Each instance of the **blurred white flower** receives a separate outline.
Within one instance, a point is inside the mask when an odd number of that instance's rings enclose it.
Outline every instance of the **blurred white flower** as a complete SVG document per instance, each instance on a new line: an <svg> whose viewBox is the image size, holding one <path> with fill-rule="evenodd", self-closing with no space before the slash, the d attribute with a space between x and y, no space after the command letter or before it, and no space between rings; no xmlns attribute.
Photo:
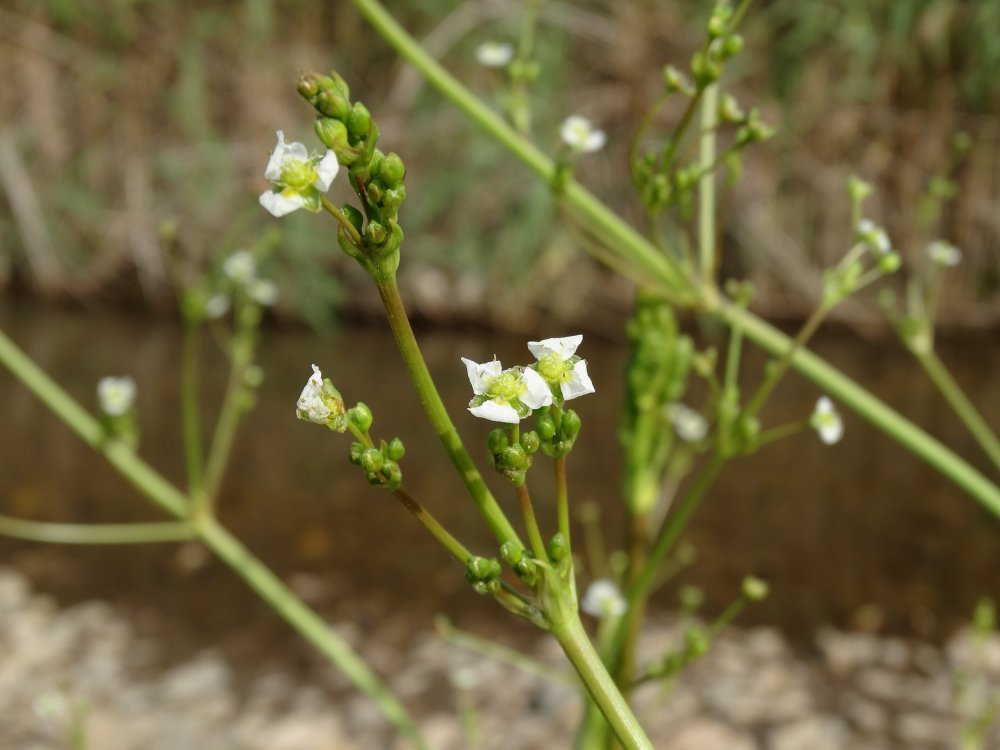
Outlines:
<svg viewBox="0 0 1000 750"><path fill-rule="evenodd" d="M702 440L708 433L708 423L700 413L680 403L674 403L667 406L666 411L667 416L673 425L678 436L686 442L696 442Z"/></svg>
<svg viewBox="0 0 1000 750"><path fill-rule="evenodd" d="M941 266L952 267L956 266L961 262L962 254L960 249L954 245L944 240L936 240L929 243L927 250L927 254L930 260L934 263Z"/></svg>
<svg viewBox="0 0 1000 750"><path fill-rule="evenodd" d="M515 52L514 46L510 43L491 41L485 41L476 48L475 54L477 62L485 67L494 68L500 68L505 67L513 60Z"/></svg>
<svg viewBox="0 0 1000 750"><path fill-rule="evenodd" d="M892 245L888 235L884 228L879 226L869 219L864 218L859 221L857 228L858 239L863 242L876 254L881 256L892 252Z"/></svg>
<svg viewBox="0 0 1000 750"><path fill-rule="evenodd" d="M129 376L116 377L112 376L103 377L98 383L97 388L98 401L101 411L109 416L116 417L124 415L132 408L135 402L137 390L136 384L133 378Z"/></svg>
<svg viewBox="0 0 1000 750"><path fill-rule="evenodd" d="M818 399L813 413L810 419L810 424L817 432L824 443L830 445L839 442L843 436L844 428L840 415L829 398L825 396Z"/></svg>
<svg viewBox="0 0 1000 750"><path fill-rule="evenodd" d="M223 272L227 277L241 286L246 286L256 278L257 268L256 260L251 252L242 249L235 251L227 257L223 264Z"/></svg>
<svg viewBox="0 0 1000 750"><path fill-rule="evenodd" d="M207 299L204 305L204 312L206 317L213 320L221 318L229 311L231 303L229 297L224 294L216 294Z"/></svg>
<svg viewBox="0 0 1000 750"><path fill-rule="evenodd" d="M570 115L564 122L561 129L562 140L575 151L581 153L589 153L602 149L606 142L606 134L601 130L595 127L591 121L578 115Z"/></svg>
<svg viewBox="0 0 1000 750"><path fill-rule="evenodd" d="M580 608L585 612L597 618L612 617L619 617L626 612L627 604L618 587L613 581L606 579L597 579L590 584L580 604Z"/></svg>
<svg viewBox="0 0 1000 750"><path fill-rule="evenodd" d="M261 279L254 279L247 288L247 293L254 301L263 306L271 306L278 300L278 288L272 281Z"/></svg>

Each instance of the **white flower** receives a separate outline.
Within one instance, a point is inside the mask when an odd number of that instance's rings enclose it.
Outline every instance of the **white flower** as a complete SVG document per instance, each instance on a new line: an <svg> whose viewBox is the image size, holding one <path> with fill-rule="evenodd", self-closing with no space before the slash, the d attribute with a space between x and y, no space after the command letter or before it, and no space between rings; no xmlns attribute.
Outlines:
<svg viewBox="0 0 1000 750"><path fill-rule="evenodd" d="M604 131L596 128L591 121L581 116L571 115L564 122L561 129L561 136L564 142L575 151L585 153L595 152L605 146L606 138Z"/></svg>
<svg viewBox="0 0 1000 750"><path fill-rule="evenodd" d="M843 424L840 416L829 397L824 396L818 399L813 413L810 419L810 424L818 433L822 441L826 444L831 445L840 441L844 432Z"/></svg>
<svg viewBox="0 0 1000 750"><path fill-rule="evenodd" d="M892 251L892 247L891 242L886 231L869 219L864 218L859 221L857 228L857 232L860 240L866 244L874 253L881 256L886 255Z"/></svg>
<svg viewBox="0 0 1000 750"><path fill-rule="evenodd" d="M272 281L261 279L254 279L247 288L247 292L251 299L263 306L269 306L274 304L278 298L278 290L276 285Z"/></svg>
<svg viewBox="0 0 1000 750"><path fill-rule="evenodd" d="M273 184L275 188L260 194L259 203L275 217L280 217L303 207L315 212L321 210L321 194L328 190L339 169L339 164L333 151L328 149L322 157L309 154L304 144L297 142L285 143L283 131L277 131L278 143L271 155L264 173L265 178Z"/></svg>
<svg viewBox="0 0 1000 750"><path fill-rule="evenodd" d="M204 308L205 317L215 320L221 318L230 310L230 298L224 294L215 294L205 301Z"/></svg>
<svg viewBox="0 0 1000 750"><path fill-rule="evenodd" d="M678 436L686 442L696 442L702 440L708 432L708 423L700 413L680 403L669 404L666 410L667 417L671 421Z"/></svg>
<svg viewBox="0 0 1000 750"><path fill-rule="evenodd" d="M256 278L257 266L254 256L248 250L237 250L227 257L223 264L223 271L225 275L233 281L242 286L248 285Z"/></svg>
<svg viewBox="0 0 1000 750"><path fill-rule="evenodd" d="M582 334L573 336L528 342L529 351L538 359L537 364L533 366L547 383L559 386L563 400L568 400L584 395L595 392L595 388L587 372L586 361L574 355L576 350L582 341Z"/></svg>
<svg viewBox="0 0 1000 750"><path fill-rule="evenodd" d="M927 250L927 254L930 260L937 265L951 267L957 266L960 263L962 256L961 250L949 242L942 240L935 240L928 245Z"/></svg>
<svg viewBox="0 0 1000 750"><path fill-rule="evenodd" d="M462 361L465 365L475 396L470 402L469 411L476 416L498 422L515 424L535 410L552 404L552 394L548 386L538 373L528 368L511 368L504 371L500 362L496 360L480 364L463 357Z"/></svg>
<svg viewBox="0 0 1000 750"><path fill-rule="evenodd" d="M627 603L615 583L607 579L599 579L592 582L588 588L581 602L580 606L583 611L598 618L611 617L619 617L624 614L627 608Z"/></svg>
<svg viewBox="0 0 1000 750"><path fill-rule="evenodd" d="M513 60L515 52L513 45L508 43L492 41L485 41L476 48L475 55L477 62L485 67L496 68L506 67Z"/></svg>
<svg viewBox="0 0 1000 750"><path fill-rule="evenodd" d="M296 413L298 418L320 424L327 424L333 412L327 404L326 394L322 374L319 368L314 363L312 366L313 374L308 380L298 399Z"/></svg>
<svg viewBox="0 0 1000 750"><path fill-rule="evenodd" d="M101 411L112 417L119 417L128 412L134 405L137 389L134 379L129 376L117 377L109 376L103 378L98 382L97 389L98 399Z"/></svg>

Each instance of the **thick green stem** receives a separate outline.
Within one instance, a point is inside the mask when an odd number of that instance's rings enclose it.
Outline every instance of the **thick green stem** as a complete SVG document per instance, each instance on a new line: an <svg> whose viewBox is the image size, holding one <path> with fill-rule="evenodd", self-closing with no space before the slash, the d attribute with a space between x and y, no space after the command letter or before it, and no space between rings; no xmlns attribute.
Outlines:
<svg viewBox="0 0 1000 750"><path fill-rule="evenodd" d="M0 535L26 540L53 543L90 545L95 544L138 544L185 541L194 537L195 533L191 525L185 522L122 523L118 524L86 524L41 522L0 515Z"/></svg>
<svg viewBox="0 0 1000 750"><path fill-rule="evenodd" d="M891 409L837 370L809 352L800 349L791 358L791 366L825 389L830 396L856 411L964 489L994 514L1000 517L1000 490L959 457L918 427ZM489 134L546 181L551 181L554 168L552 161L498 117L424 51L375 0L351 0L391 45L426 76L427 80ZM686 288L684 275L651 244L576 182L570 180L559 198L579 221L626 260L675 292L688 293L696 301L700 293ZM787 336L747 311L739 309L724 299L714 299L706 306L709 313L730 324L738 319L742 321L748 338L777 357L787 351L791 342Z"/></svg>
<svg viewBox="0 0 1000 750"><path fill-rule="evenodd" d="M611 677L574 611L570 613L557 625L553 625L552 632L582 680L590 696L600 709L622 746L628 750L652 750L653 746Z"/></svg>
<svg viewBox="0 0 1000 750"><path fill-rule="evenodd" d="M364 663L336 633L242 545L210 517L202 517L193 526L199 538L238 573L296 629L332 662L362 691L372 699L386 718L420 750L429 750L406 711ZM0 331L0 362L86 443L103 453L107 460L149 500L178 519L188 518L190 505L187 498L124 444L107 440L101 425Z"/></svg>
<svg viewBox="0 0 1000 750"><path fill-rule="evenodd" d="M951 375L933 349L923 353L916 354L918 360L942 394L993 463L996 468L1000 470L1000 441L976 408L967 398L961 388Z"/></svg>
<svg viewBox="0 0 1000 750"><path fill-rule="evenodd" d="M718 120L719 87L717 83L706 87L701 105L701 121L702 129L700 147L700 165L702 172L699 182L699 251L701 278L709 286L714 278L716 259L716 218L715 187L716 127Z"/></svg>
<svg viewBox="0 0 1000 750"><path fill-rule="evenodd" d="M464 446L450 418L430 375L404 309L395 277L375 281L383 303L389 324L400 352L425 411L429 419L458 473L499 542L513 541L522 546L517 534L485 484Z"/></svg>

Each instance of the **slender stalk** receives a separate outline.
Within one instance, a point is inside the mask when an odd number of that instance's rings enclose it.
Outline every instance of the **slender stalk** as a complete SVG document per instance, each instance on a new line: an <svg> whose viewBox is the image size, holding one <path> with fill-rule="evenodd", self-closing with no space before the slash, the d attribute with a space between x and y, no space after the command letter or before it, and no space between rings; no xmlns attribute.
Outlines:
<svg viewBox="0 0 1000 750"><path fill-rule="evenodd" d="M451 533L447 531L433 515L422 506L402 487L393 491L394 495L428 530L457 560L464 564L470 559L471 553Z"/></svg>
<svg viewBox="0 0 1000 750"><path fill-rule="evenodd" d="M244 409L245 379L247 370L253 362L256 345L256 331L261 315L260 308L248 300L243 300L237 312L237 327L229 354L230 365L226 388L212 440L206 468L203 498L204 507L196 510L212 513L214 504L217 500L220 486L229 460L236 431Z"/></svg>
<svg viewBox="0 0 1000 750"><path fill-rule="evenodd" d="M1000 470L1000 441L976 408L968 399L958 384L932 348L924 352L916 353L917 359L942 394L993 463L996 468Z"/></svg>
<svg viewBox="0 0 1000 750"><path fill-rule="evenodd" d="M337 206L330 201L325 195L321 195L321 203L324 209L335 218L347 234L354 245L361 247L362 239L360 233Z"/></svg>
<svg viewBox="0 0 1000 750"><path fill-rule="evenodd" d="M198 348L200 327L194 320L186 319L184 323L181 357L181 377L180 375L182 432L189 493L194 497L200 495L203 484L203 462L198 391Z"/></svg>
<svg viewBox="0 0 1000 750"><path fill-rule="evenodd" d="M412 720L401 705L365 664L333 630L227 531L209 517L201 517L193 526L199 538L242 577L299 632L344 673L357 687L374 701L383 715L420 750L429 750ZM0 331L0 362L5 366L58 417L86 443L101 452L113 466L149 500L181 520L189 515L189 500L123 443L107 440L101 425Z"/></svg>
<svg viewBox="0 0 1000 750"><path fill-rule="evenodd" d="M570 525L570 520L566 466L566 457L562 456L554 460L558 525L559 531L564 537L567 543L571 548Z"/></svg>
<svg viewBox="0 0 1000 750"><path fill-rule="evenodd" d="M430 750L404 708L359 656L338 636L331 630L329 624L305 604L279 579L227 530L211 517L202 517L197 524L200 538L265 601L298 632L330 661L336 664L352 683L377 703L384 716L420 750Z"/></svg>
<svg viewBox="0 0 1000 750"><path fill-rule="evenodd" d="M718 120L719 87L717 83L706 87L701 105L701 121L702 129L700 147L700 166L703 171L699 181L699 203L698 207L699 225L699 253L701 277L705 284L711 285L714 277L716 258L716 228L715 175L714 168L716 152L716 128Z"/></svg>
<svg viewBox="0 0 1000 750"><path fill-rule="evenodd" d="M532 117L531 104L528 90L529 78L524 74L532 60L539 8L542 0L526 0L516 59L513 64L522 72L512 82L509 100L509 111L513 125L520 132L526 135L530 134Z"/></svg>
<svg viewBox="0 0 1000 750"><path fill-rule="evenodd" d="M195 534L191 525L185 522L122 523L118 524L83 524L42 522L0 515L0 535L31 541L68 544L137 544L184 541L194 538Z"/></svg>
<svg viewBox="0 0 1000 750"><path fill-rule="evenodd" d="M547 550L540 532L527 485L521 482L517 487L519 501L532 550L536 558L542 560L548 560Z"/></svg>
<svg viewBox="0 0 1000 750"><path fill-rule="evenodd" d="M611 726L622 747L628 750L652 750L653 746L625 700L622 696L584 630L574 609L562 622L553 625L552 632L582 680L589 694Z"/></svg>
<svg viewBox="0 0 1000 750"><path fill-rule="evenodd" d="M521 544L517 534L485 484L463 444L449 416L430 375L404 309L395 277L375 281L383 303L389 324L402 357L428 417L458 473L497 539L502 543L509 540Z"/></svg>

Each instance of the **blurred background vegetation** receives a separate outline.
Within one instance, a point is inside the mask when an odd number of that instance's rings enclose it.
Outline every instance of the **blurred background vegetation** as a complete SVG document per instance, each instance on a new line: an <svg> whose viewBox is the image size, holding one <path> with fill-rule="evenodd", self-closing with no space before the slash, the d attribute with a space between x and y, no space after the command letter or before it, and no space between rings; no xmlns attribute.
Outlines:
<svg viewBox="0 0 1000 750"><path fill-rule="evenodd" d="M0 66L7 73L0 94L0 287L8 295L79 304L170 309L169 253L197 263L260 241L274 248L273 270L283 289L278 315L321 324L338 315L364 315L375 302L356 270L336 249L331 222L300 213L278 223L256 205L275 128L312 143L310 110L294 91L301 70L337 68L382 126L384 147L403 154L408 166L403 285L417 314L437 321L466 320L518 330L534 329L544 315L598 330L617 324L630 299L628 285L583 257L574 236L559 222L547 189L476 130L400 62L346 2L251 0L7 0L0 9ZM729 83L745 106L758 104L779 135L746 156L745 177L727 198L726 272L755 279L761 313L796 318L812 308L823 268L839 258L852 239L845 179L853 171L878 185L868 213L887 226L897 247L919 264L927 238L917 227L917 208L931 178L949 169L949 143L959 130L971 135L973 146L953 175L958 193L943 214L939 233L965 250L965 263L948 277L940 316L945 324L984 328L1000 316L1000 4L993 0L757 0L745 21L746 51L731 68ZM537 141L554 150L559 122L572 111L594 118L609 132L611 148L584 163L580 176L595 192L638 223L639 209L630 198L625 154L638 120L658 93L664 63L685 67L702 34L703 4L646 0L567 3L544 2L538 41L543 74L534 88ZM472 63L474 46L485 39L516 40L522 5L504 0L397 0L385 3L447 66L488 98L498 98L497 78ZM868 305L845 305L841 317L862 325L880 320Z"/></svg>

